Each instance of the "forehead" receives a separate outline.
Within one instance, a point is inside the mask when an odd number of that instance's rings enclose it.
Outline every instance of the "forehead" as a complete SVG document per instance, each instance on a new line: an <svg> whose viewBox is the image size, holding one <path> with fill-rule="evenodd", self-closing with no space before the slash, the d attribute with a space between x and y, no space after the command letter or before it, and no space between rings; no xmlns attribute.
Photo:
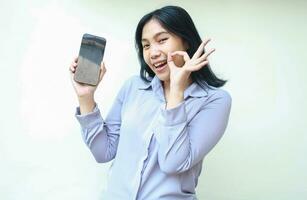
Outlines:
<svg viewBox="0 0 307 200"><path fill-rule="evenodd" d="M142 39L150 39L156 36L157 34L162 33L169 33L166 29L162 27L160 23L156 20L154 19L152 19L146 23L143 28L142 33Z"/></svg>

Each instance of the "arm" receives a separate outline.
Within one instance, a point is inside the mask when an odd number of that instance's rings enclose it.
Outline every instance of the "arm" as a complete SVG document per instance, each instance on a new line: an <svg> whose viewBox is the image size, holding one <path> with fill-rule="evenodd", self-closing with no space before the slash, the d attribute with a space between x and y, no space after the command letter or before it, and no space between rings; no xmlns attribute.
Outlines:
<svg viewBox="0 0 307 200"><path fill-rule="evenodd" d="M202 160L221 138L226 128L228 121L231 105L231 98L227 92L221 90L214 95L209 103L202 107L200 111L196 115L188 124L187 119L187 115L184 102L182 102L175 107L168 110L161 109L160 124L159 131L156 137L159 144L158 160L161 170L166 173L173 174L180 173L190 169L196 164Z"/></svg>
<svg viewBox="0 0 307 200"><path fill-rule="evenodd" d="M93 105L95 106L93 111L85 114L80 115L80 108L77 108L76 115L75 115L81 126L81 131L83 140L89 148L97 162L102 163L107 162L111 160L115 157L117 150L118 143L120 134L121 120L121 113L124 95L125 95L125 85L120 91L117 96L109 113L105 120L102 117L97 105Z"/></svg>
<svg viewBox="0 0 307 200"><path fill-rule="evenodd" d="M111 160L115 157L117 150L118 141L121 122L121 111L124 94L124 87L121 89L109 114L105 121L102 118L99 110L94 100L94 94L106 71L105 64L101 62L99 79L99 83L95 86L84 84L79 83L74 80L74 76L77 66L78 57L76 57L70 66L70 73L71 81L79 101L79 107L77 108L75 116L79 122L81 126L82 132L82 138L89 148L94 156L97 162L107 162Z"/></svg>

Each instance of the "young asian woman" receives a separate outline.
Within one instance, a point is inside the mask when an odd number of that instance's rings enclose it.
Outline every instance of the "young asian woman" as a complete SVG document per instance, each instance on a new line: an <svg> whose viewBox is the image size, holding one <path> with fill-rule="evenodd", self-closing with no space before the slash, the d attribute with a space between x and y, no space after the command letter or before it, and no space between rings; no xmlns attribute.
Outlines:
<svg viewBox="0 0 307 200"><path fill-rule="evenodd" d="M109 172L108 185L105 198L112 200L152 199L179 200L198 199L195 191L202 168L204 158L223 136L227 125L231 108L231 97L228 92L220 88L227 82L215 76L211 69L208 58L216 49L205 49L211 39L202 40L188 12L179 6L166 6L149 13L142 17L137 26L135 36L136 49L140 65L140 74L132 77L125 82L119 92L107 116L103 118L94 96L97 86L82 85L72 79L77 66L77 57L72 63L70 67L72 82L79 101L75 116L81 125L83 140L89 148L97 162L102 163L113 161ZM101 66L100 81L106 72L106 67L102 61Z"/></svg>

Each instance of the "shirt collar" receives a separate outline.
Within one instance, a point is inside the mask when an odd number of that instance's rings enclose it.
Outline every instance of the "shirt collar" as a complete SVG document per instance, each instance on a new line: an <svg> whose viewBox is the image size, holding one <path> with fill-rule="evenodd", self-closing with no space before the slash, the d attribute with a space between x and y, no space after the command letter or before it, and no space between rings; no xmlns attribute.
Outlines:
<svg viewBox="0 0 307 200"><path fill-rule="evenodd" d="M184 91L184 99L188 98L189 96L192 97L204 97L208 95L208 91L209 87L206 83L206 88L201 87L198 83L194 82ZM150 82L148 82L142 81L142 83L139 87L139 89L146 90L150 88L150 87L154 90L152 91L156 91L160 89L160 86L162 89L162 84L158 77L157 76L153 76L155 77L151 78Z"/></svg>
<svg viewBox="0 0 307 200"><path fill-rule="evenodd" d="M150 78L150 82L148 82L142 81L142 84L140 84L139 89L146 90L150 88L151 86L153 90L154 89L158 88L162 86L161 82L158 78L157 76L152 77L154 78Z"/></svg>
<svg viewBox="0 0 307 200"><path fill-rule="evenodd" d="M204 97L208 95L208 87L204 88L199 85L198 83L194 82L184 91L184 99L188 98L189 96L192 97Z"/></svg>

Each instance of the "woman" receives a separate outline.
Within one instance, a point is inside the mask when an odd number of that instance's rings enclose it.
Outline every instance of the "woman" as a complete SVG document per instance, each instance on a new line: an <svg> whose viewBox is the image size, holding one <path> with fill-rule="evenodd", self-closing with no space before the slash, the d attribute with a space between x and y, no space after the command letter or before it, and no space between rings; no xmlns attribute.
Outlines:
<svg viewBox="0 0 307 200"><path fill-rule="evenodd" d="M207 59L214 49L204 52L205 47L209 40L202 41L189 14L182 8L174 6L167 6L156 10L144 16L138 24L135 37L136 47L141 66L140 76L135 76L126 81L120 90L107 117L103 119L94 98L95 87L80 84L72 80L80 105L77 109L76 116L81 125L83 138L97 161L103 163L113 160L109 175L106 199L116 200L145 199L186 199L197 199L195 190L199 176L201 172L203 159L219 140L223 134L227 125L231 104L231 97L227 92L218 88L224 85L225 81L217 78L211 70ZM70 67L72 78L77 66L77 58ZM100 80L102 79L106 70L103 62L101 68Z"/></svg>

